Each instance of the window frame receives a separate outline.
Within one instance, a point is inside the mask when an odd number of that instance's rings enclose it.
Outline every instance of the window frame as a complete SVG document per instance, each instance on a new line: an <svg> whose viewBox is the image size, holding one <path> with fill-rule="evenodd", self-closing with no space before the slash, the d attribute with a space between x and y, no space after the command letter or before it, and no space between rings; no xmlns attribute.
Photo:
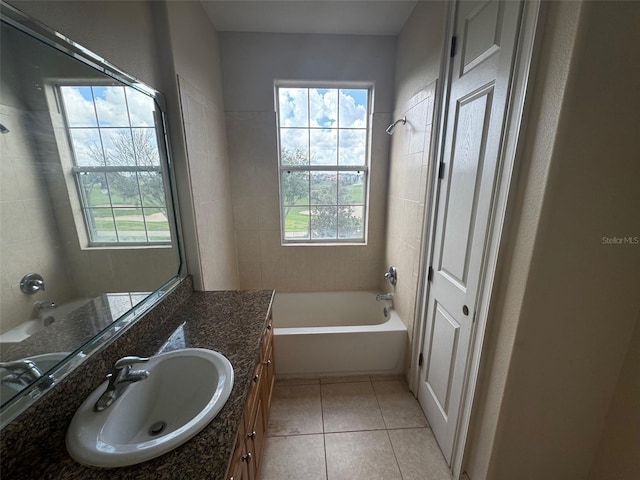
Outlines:
<svg viewBox="0 0 640 480"><path fill-rule="evenodd" d="M54 82L53 91L62 119L64 130L64 137L68 146L71 163L67 168L73 179L77 196L76 198L82 219L76 218L76 230L80 228L80 222L84 228L83 232L78 231L80 238L85 238L83 248L92 249L105 249L158 248L171 248L174 244L175 235L170 214L173 210L173 203L170 192L170 185L167 168L163 168L163 164L168 166L168 160L167 153L163 147L165 139L162 127L163 123L161 109L156 99L143 89L138 88L134 85L129 85L118 82L101 82L81 80L77 81ZM74 127L70 126L62 91L62 87L113 87L130 88L150 98L156 107L153 112L154 123L153 127L135 127L130 125L126 127L76 127L74 128L94 129L98 131L113 129L153 128L159 159L158 165L129 165L121 166L105 165L83 166L77 165L76 154L71 134ZM134 242L117 240L113 242L93 241L91 231L92 220L89 216L89 211L92 207L87 204L81 181L81 174L86 173L119 173L122 172L134 173L155 172L160 173L162 179L164 198L164 207L145 207L149 208L164 208L167 216L169 239L161 241L149 241L146 218L142 216L147 240ZM111 194L109 193L110 202L114 224L114 231L118 239L118 232L111 202ZM127 115L130 119L129 105L127 101ZM128 207L144 210L144 205L137 207ZM139 192L142 197L139 180L137 180ZM95 99L92 98L93 107L96 108Z"/></svg>
<svg viewBox="0 0 640 480"><path fill-rule="evenodd" d="M369 208L370 196L372 125L372 112L374 88L373 84L369 83L340 82L330 83L307 82L276 81L274 84L278 158L279 211L281 246L359 246L366 245L368 241ZM308 132L327 129L309 126L303 127L280 127L280 113L279 90L282 88L317 89L340 90L367 90L366 125L365 129L348 127L344 128L335 127L338 137L336 148L336 155L340 156L339 134L341 130L365 130L365 157L363 165L340 165L337 161L335 165L282 165L281 132L282 128L304 130ZM284 172L301 172L305 173L324 172L335 174L337 188L339 190L339 179L340 173L349 172L363 172L364 176L362 214L363 220L362 237L340 238L338 222L336 225L336 238L313 239L311 233L311 225L309 229L309 237L300 239L285 238L285 219L284 212L282 176ZM339 205L339 194L337 189L336 195L336 208L349 205ZM311 135L308 135L308 151L311 152ZM309 185L309 202L311 202L311 179ZM307 108L309 113L309 99L307 95Z"/></svg>

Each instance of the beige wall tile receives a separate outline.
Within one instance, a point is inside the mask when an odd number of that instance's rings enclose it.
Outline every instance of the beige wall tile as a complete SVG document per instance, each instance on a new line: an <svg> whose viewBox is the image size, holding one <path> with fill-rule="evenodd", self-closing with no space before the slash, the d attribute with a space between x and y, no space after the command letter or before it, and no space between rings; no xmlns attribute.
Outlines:
<svg viewBox="0 0 640 480"><path fill-rule="evenodd" d="M259 231L260 246L259 250L261 261L285 262L286 256L286 249L281 246L280 241L280 229L266 229Z"/></svg>
<svg viewBox="0 0 640 480"><path fill-rule="evenodd" d="M239 262L238 265L239 279L240 289L245 290L262 289L262 277L260 263L244 262Z"/></svg>
<svg viewBox="0 0 640 480"><path fill-rule="evenodd" d="M260 262L261 270L261 276L262 284L261 288L266 289L274 289L278 291L283 291L287 288L286 265L285 261L278 261L274 262Z"/></svg>
<svg viewBox="0 0 640 480"><path fill-rule="evenodd" d="M397 129L393 136L392 142L388 200L385 258L385 264L398 266L399 274L399 281L395 289L394 307L398 312L402 320L410 329L410 339L413 332L413 317L415 308L421 245L425 195L428 177L427 165L429 156L435 80L410 98L394 112L396 117L407 115L408 121L405 129Z"/></svg>

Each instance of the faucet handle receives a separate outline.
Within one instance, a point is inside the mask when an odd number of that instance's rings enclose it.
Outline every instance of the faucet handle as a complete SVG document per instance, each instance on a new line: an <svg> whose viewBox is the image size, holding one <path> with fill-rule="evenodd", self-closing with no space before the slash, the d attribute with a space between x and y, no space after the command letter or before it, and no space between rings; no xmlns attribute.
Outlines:
<svg viewBox="0 0 640 480"><path fill-rule="evenodd" d="M114 367L116 369L121 369L133 365L137 363L142 363L150 361L150 357L125 356L121 358L115 362Z"/></svg>
<svg viewBox="0 0 640 480"><path fill-rule="evenodd" d="M394 287L397 283L397 270L395 266L390 266L388 272L387 271L384 275L385 280L386 278Z"/></svg>

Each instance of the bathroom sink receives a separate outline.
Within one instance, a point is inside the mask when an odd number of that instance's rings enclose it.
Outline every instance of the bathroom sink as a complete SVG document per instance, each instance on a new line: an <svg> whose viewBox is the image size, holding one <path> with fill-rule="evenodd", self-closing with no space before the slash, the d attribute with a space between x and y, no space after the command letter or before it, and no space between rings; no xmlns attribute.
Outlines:
<svg viewBox="0 0 640 480"><path fill-rule="evenodd" d="M101 412L94 412L93 407L106 389L108 382L102 384L91 393L76 412L67 431L66 442L68 452L78 463L99 467L120 467L140 463L164 454L190 439L214 419L229 398L234 380L233 369L228 359L218 352L204 349L182 349L154 356L148 362L136 364L135 369L149 371L147 379L130 384L110 406Z"/></svg>

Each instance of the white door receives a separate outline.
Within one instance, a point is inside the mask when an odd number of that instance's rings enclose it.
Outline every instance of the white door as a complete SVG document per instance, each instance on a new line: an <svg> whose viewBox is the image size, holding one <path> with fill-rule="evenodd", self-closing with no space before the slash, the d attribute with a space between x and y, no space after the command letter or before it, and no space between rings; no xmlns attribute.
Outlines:
<svg viewBox="0 0 640 480"><path fill-rule="evenodd" d="M497 177L510 79L521 8L521 2L475 1L458 1L455 26L456 51L451 63L449 96L445 101L447 122L445 131L435 227L432 237L433 247L431 282L426 306L425 333L418 397L447 462L451 461L463 393L475 312L483 270L483 260L488 240L488 229Z"/></svg>

